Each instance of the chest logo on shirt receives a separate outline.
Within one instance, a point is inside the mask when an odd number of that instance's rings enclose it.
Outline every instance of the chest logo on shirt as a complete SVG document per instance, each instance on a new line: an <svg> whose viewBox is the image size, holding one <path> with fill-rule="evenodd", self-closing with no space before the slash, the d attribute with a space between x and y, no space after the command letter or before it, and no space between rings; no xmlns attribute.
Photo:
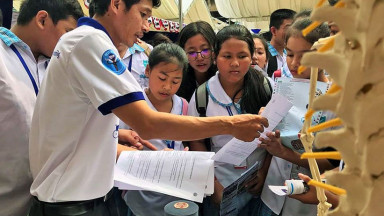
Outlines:
<svg viewBox="0 0 384 216"><path fill-rule="evenodd" d="M59 58L61 53L59 52L61 51L57 50L53 52L52 56L54 56L58 58Z"/></svg>
<svg viewBox="0 0 384 216"><path fill-rule="evenodd" d="M118 138L118 135L119 125L116 125L115 130L113 132L113 136L114 138Z"/></svg>
<svg viewBox="0 0 384 216"><path fill-rule="evenodd" d="M117 75L120 75L124 73L126 69L126 67L125 65L112 50L108 50L104 52L102 56L102 63L107 69L111 71Z"/></svg>

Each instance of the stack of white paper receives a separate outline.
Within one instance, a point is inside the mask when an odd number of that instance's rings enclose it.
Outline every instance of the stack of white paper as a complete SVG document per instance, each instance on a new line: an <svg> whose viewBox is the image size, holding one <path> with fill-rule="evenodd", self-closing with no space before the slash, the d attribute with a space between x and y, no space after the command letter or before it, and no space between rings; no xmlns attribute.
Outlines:
<svg viewBox="0 0 384 216"><path fill-rule="evenodd" d="M277 129L281 131L281 136L282 144L291 149L300 153L305 152L304 147L301 142L298 135L300 132L303 126L305 115L307 113L309 97L310 81L309 79L294 79L281 77L277 79L275 83L274 94L278 94L282 95L292 102L293 106L286 115L278 126ZM330 84L318 81L316 87L316 97L320 95L325 94L330 86ZM315 125L324 121L325 121L322 110L318 112L315 112L312 116L312 120L311 124Z"/></svg>
<svg viewBox="0 0 384 216"><path fill-rule="evenodd" d="M211 159L214 154L213 152L200 152L178 151L123 151L120 156L115 167L115 186L122 190L144 190L153 191L194 201L198 202L202 202L205 195L211 195L214 191L214 161Z"/></svg>

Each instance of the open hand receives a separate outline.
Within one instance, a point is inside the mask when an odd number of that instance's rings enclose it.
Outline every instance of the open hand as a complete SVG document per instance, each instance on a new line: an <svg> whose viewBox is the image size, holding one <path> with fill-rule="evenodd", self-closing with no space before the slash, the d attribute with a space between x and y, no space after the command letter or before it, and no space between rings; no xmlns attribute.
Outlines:
<svg viewBox="0 0 384 216"><path fill-rule="evenodd" d="M138 135L136 131L124 129L119 129L119 143L124 144L137 149L141 150L145 147L144 146L151 150L157 150L157 148L148 141L143 139Z"/></svg>
<svg viewBox="0 0 384 216"><path fill-rule="evenodd" d="M288 149L282 145L280 137L280 132L281 131L277 130L274 132L269 132L266 134L267 138L264 138L260 137L259 139L261 142L261 144L259 144L259 147L266 149L271 155L276 156L282 158L282 156Z"/></svg>

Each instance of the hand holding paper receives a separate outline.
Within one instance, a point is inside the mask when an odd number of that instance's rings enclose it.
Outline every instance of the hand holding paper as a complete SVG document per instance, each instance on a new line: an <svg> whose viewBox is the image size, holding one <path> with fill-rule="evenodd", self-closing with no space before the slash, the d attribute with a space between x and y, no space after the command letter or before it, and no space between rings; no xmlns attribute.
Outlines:
<svg viewBox="0 0 384 216"><path fill-rule="evenodd" d="M231 140L220 149L212 159L216 161L228 163L236 165L240 165L257 147L257 145L261 142L257 139L251 142L245 142L234 138ZM265 108L261 115L269 120L269 127L265 128L263 133L261 133L260 137L266 137L265 133L272 131L288 112L292 106L292 103L288 101L285 97L277 94L273 94L272 98Z"/></svg>

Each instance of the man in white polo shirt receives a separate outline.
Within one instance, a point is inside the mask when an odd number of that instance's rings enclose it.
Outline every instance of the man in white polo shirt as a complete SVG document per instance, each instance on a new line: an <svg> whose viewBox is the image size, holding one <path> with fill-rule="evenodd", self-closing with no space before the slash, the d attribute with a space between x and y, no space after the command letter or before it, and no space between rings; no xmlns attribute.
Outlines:
<svg viewBox="0 0 384 216"><path fill-rule="evenodd" d="M52 55L54 47L62 34L76 27L77 19L83 15L80 4L76 1L70 0L53 0L49 1L35 0L27 0L21 6L17 23L12 29L0 28L0 118L1 122L0 131L0 216L12 216L27 215L31 202L30 187L32 183L32 177L30 171L28 153L29 134L34 106L42 77L44 73L47 57Z"/></svg>
<svg viewBox="0 0 384 216"><path fill-rule="evenodd" d="M52 58L38 98L33 116L30 138L30 165L34 181L31 187L31 193L35 198L29 216L46 215L113 215L110 211L113 207L109 201L110 191L113 186L113 172L116 159L116 148L119 125L119 118L132 127L145 139L155 138L177 140L185 140L200 139L220 134L230 134L240 139L248 141L254 140L268 123L266 118L255 115L240 115L229 117L211 117L201 118L175 115L153 111L145 101L140 87L118 56L118 52L115 46L121 43L131 46L143 32L148 30L148 18L152 12L152 7L160 4L159 0L94 0L96 15L92 18L80 18L78 28L63 36L55 48L56 55Z"/></svg>
<svg viewBox="0 0 384 216"><path fill-rule="evenodd" d="M285 38L285 33L288 27L292 24L294 16L296 13L295 11L288 9L278 9L273 12L270 17L270 24L269 26L272 37L270 43L268 43L268 48L271 55L268 61L267 70L268 76L271 78L275 70L280 70L283 77L292 77L287 65L286 61Z"/></svg>

